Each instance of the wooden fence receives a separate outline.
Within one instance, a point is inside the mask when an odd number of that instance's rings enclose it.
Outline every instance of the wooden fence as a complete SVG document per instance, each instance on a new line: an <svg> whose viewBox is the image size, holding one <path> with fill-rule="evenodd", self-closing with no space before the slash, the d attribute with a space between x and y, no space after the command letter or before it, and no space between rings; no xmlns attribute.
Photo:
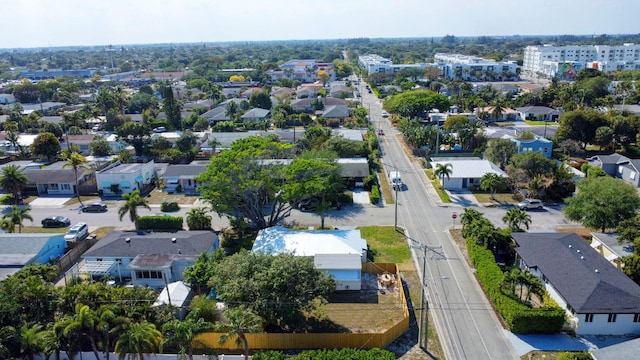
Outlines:
<svg viewBox="0 0 640 360"><path fill-rule="evenodd" d="M56 264L59 273L62 273L69 269L85 251L95 244L98 240L94 237L96 236L89 235L86 239L81 241L75 242L73 248L61 257L58 260Z"/></svg>
<svg viewBox="0 0 640 360"><path fill-rule="evenodd" d="M405 333L409 328L409 312L401 281L400 274L395 264L385 263L364 263L362 271L366 273L377 274L395 274L399 287L399 294L402 305L403 316L401 320L383 332L361 333L253 333L245 334L252 350L301 349L342 348L358 348L362 349L383 348ZM224 344L217 341L224 333L208 333L198 336L197 341L211 348L228 350L235 353L242 348L235 343L235 338L228 339Z"/></svg>

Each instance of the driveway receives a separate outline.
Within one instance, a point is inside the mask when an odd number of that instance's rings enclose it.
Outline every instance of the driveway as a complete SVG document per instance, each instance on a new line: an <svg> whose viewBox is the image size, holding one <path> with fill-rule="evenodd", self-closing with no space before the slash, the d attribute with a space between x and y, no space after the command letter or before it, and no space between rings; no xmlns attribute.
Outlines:
<svg viewBox="0 0 640 360"><path fill-rule="evenodd" d="M365 189L354 189L353 193L353 203L356 204L368 204L370 203L369 192L364 190Z"/></svg>
<svg viewBox="0 0 640 360"><path fill-rule="evenodd" d="M66 202L70 200L74 196L60 196L42 197L42 196L35 199L28 204L33 208L37 207L40 208L59 208L63 207Z"/></svg>
<svg viewBox="0 0 640 360"><path fill-rule="evenodd" d="M621 336L594 336L572 337L566 334L540 335L531 335L515 334L508 331L504 330L507 337L511 342L515 348L519 356L523 356L531 351L537 350L542 351L588 351L592 349L597 349L617 344L623 342L631 340L632 338Z"/></svg>

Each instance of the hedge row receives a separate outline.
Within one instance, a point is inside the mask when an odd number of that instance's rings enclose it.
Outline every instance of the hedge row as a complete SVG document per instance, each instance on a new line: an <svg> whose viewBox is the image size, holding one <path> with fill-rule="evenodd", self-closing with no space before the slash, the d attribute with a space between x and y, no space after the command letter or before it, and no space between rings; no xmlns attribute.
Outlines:
<svg viewBox="0 0 640 360"><path fill-rule="evenodd" d="M476 269L476 273L490 299L510 330L515 333L533 333L548 334L560 332L565 321L565 311L561 308L547 295L544 300L544 306L539 308L531 308L514 298L507 295L500 289L504 276L496 262L492 252L477 244L471 238L466 240L469 255Z"/></svg>
<svg viewBox="0 0 640 360"><path fill-rule="evenodd" d="M377 205L378 203L379 205L381 195L380 194L379 188L377 185L373 185L371 189L371 193L370 198L371 204Z"/></svg>
<svg viewBox="0 0 640 360"><path fill-rule="evenodd" d="M375 348L369 350L365 350L346 348L341 349L333 349L307 350L303 351L297 355L286 355L279 351L262 351L255 354L252 358L254 360L393 360L397 358L392 352Z"/></svg>
<svg viewBox="0 0 640 360"><path fill-rule="evenodd" d="M144 230L152 230L175 231L183 229L183 218L179 216L142 216L138 218L139 229Z"/></svg>

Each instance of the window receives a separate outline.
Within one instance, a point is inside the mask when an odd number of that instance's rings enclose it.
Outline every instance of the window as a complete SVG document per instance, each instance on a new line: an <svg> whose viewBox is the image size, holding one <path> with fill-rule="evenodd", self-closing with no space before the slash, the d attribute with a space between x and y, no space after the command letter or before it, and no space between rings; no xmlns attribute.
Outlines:
<svg viewBox="0 0 640 360"><path fill-rule="evenodd" d="M635 171L631 171L629 175L629 176L631 180L635 180L636 176L636 172Z"/></svg>
<svg viewBox="0 0 640 360"><path fill-rule="evenodd" d="M49 184L49 189L53 190L57 190L59 189L59 185L57 184Z"/></svg>
<svg viewBox="0 0 640 360"><path fill-rule="evenodd" d="M162 279L162 272L158 271L150 271L147 270L143 271L136 271L136 278L143 279Z"/></svg>
<svg viewBox="0 0 640 360"><path fill-rule="evenodd" d="M616 322L616 320L617 314L609 314L608 317L608 322Z"/></svg>
<svg viewBox="0 0 640 360"><path fill-rule="evenodd" d="M640 322L640 314L634 314L633 322L636 323Z"/></svg>
<svg viewBox="0 0 640 360"><path fill-rule="evenodd" d="M62 184L62 189L65 190L70 190L70 185L68 184Z"/></svg>
<svg viewBox="0 0 640 360"><path fill-rule="evenodd" d="M593 322L593 314L585 314L585 322Z"/></svg>

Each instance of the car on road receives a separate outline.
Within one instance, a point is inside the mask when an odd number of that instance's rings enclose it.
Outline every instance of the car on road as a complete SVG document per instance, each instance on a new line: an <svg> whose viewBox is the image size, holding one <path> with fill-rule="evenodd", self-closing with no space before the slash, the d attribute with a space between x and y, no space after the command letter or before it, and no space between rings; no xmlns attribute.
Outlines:
<svg viewBox="0 0 640 360"><path fill-rule="evenodd" d="M88 204L82 207L82 212L103 212L107 211L107 205L103 203L99 202L98 203L94 203Z"/></svg>
<svg viewBox="0 0 640 360"><path fill-rule="evenodd" d="M44 228L66 227L71 225L70 224L70 219L66 217L58 215L59 216L49 216L43 219L42 219L41 223Z"/></svg>
<svg viewBox="0 0 640 360"><path fill-rule="evenodd" d="M378 129L377 134L377 135L382 136L386 135L385 134L383 130L382 129Z"/></svg>
<svg viewBox="0 0 640 360"><path fill-rule="evenodd" d="M381 112L383 118L387 118L388 117L388 113L387 112L383 110L382 113Z"/></svg>
<svg viewBox="0 0 640 360"><path fill-rule="evenodd" d="M527 199L515 205L521 210L540 209L542 209L544 205L542 201L538 199Z"/></svg>
<svg viewBox="0 0 640 360"><path fill-rule="evenodd" d="M157 127L153 129L153 132L156 133L163 133L167 131L167 129L163 126L159 126L161 127Z"/></svg>
<svg viewBox="0 0 640 360"><path fill-rule="evenodd" d="M86 238L89 234L88 230L88 226L85 222L80 222L75 225L71 228L68 231L64 236L64 239L69 242L73 242L82 240Z"/></svg>

